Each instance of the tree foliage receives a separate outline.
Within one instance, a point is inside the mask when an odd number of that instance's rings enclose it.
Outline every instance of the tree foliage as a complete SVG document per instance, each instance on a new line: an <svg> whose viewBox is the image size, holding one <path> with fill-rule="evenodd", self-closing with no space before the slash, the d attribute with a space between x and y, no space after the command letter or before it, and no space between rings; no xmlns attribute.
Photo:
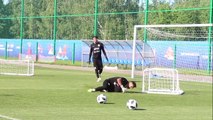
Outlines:
<svg viewBox="0 0 213 120"><path fill-rule="evenodd" d="M24 0L24 32L23 34L25 39L53 39L54 25L57 25L57 39L90 39L93 34L94 29L94 22L95 0L57 0L57 24L54 24L54 0ZM132 39L133 35L133 26L137 24L144 24L144 15L145 3L139 4L142 1L138 0L98 0L98 26L97 31L100 38L105 40L110 39L118 40ZM149 5L149 9L148 24L194 24L209 23L210 11L209 0L174 0L173 4L163 0L152 0ZM21 0L11 0L8 4L4 5L2 1L0 0L0 38L20 38L21 5Z"/></svg>

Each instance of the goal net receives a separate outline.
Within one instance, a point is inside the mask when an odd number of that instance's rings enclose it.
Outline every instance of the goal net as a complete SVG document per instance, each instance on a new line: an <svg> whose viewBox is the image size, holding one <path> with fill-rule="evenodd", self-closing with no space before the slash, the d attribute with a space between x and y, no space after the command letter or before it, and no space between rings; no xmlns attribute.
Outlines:
<svg viewBox="0 0 213 120"><path fill-rule="evenodd" d="M9 75L15 75L26 76L30 76L34 75L34 61L28 60L8 60L0 59L0 74Z"/></svg>
<svg viewBox="0 0 213 120"><path fill-rule="evenodd" d="M213 46L211 41L213 36L211 29L213 25L211 24L176 24L174 25L171 24L167 25L134 25L134 33L132 57L132 71L131 75L133 79L137 71L135 68L137 51L138 47L136 43L137 39L143 41L149 45L153 49L155 56L155 63L154 67L165 68L171 68L178 69L180 75L180 79L188 80L205 81L211 81L212 71L213 66L212 65L212 48ZM141 53L146 53L146 49Z"/></svg>
<svg viewBox="0 0 213 120"><path fill-rule="evenodd" d="M178 71L176 69L160 68L146 68L143 72L142 90L142 92L146 93L163 94L180 95L184 93L182 92L184 91L180 90L179 84Z"/></svg>

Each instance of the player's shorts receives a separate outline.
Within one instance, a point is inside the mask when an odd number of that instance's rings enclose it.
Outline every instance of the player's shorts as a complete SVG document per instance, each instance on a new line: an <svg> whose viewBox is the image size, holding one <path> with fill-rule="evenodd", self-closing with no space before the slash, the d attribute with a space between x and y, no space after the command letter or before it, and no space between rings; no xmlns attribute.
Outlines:
<svg viewBox="0 0 213 120"><path fill-rule="evenodd" d="M107 78L103 83L103 86L105 89L106 90L109 92L114 92L114 85L111 84L108 80Z"/></svg>
<svg viewBox="0 0 213 120"><path fill-rule="evenodd" d="M121 87L118 86L114 84L110 83L110 79L106 79L103 83L103 87L109 92L122 92Z"/></svg>
<svg viewBox="0 0 213 120"><path fill-rule="evenodd" d="M97 68L103 68L103 65L102 60L97 59L93 59L93 66Z"/></svg>

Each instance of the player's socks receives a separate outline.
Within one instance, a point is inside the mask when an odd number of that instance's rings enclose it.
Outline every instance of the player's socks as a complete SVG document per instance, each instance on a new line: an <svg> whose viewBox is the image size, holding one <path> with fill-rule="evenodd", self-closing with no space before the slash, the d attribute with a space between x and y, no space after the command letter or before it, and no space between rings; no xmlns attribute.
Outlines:
<svg viewBox="0 0 213 120"><path fill-rule="evenodd" d="M95 69L95 73L97 78L99 78L99 74L98 69Z"/></svg>
<svg viewBox="0 0 213 120"><path fill-rule="evenodd" d="M100 76L97 80L97 82L101 81L101 80Z"/></svg>
<svg viewBox="0 0 213 120"><path fill-rule="evenodd" d="M89 89L88 92L95 92L95 89Z"/></svg>
<svg viewBox="0 0 213 120"><path fill-rule="evenodd" d="M97 82L101 81L101 74L98 74L99 78L98 76Z"/></svg>

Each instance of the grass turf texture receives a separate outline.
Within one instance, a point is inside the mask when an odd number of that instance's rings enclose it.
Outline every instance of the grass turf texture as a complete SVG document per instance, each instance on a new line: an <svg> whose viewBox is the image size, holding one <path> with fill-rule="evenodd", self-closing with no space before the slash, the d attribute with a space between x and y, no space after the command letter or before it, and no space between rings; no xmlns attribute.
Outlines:
<svg viewBox="0 0 213 120"><path fill-rule="evenodd" d="M0 115L7 116L23 120L101 120L105 119L116 120L178 120L212 120L212 84L206 83L185 82L181 82L181 87L185 92L185 94L180 96L166 95L141 94L141 78L134 79L137 83L138 87L130 92L133 93L104 93L108 98L107 104L97 104L96 99L97 95L101 94L100 92L90 93L86 92L90 88L96 87L102 84L102 81L96 84L95 72L52 69L36 67L35 76L31 77L15 76L7 76L1 75L0 80ZM130 110L126 108L126 102L130 99L136 99L139 105L138 110ZM124 76L128 78L131 75L111 74L103 72L102 79L104 79L113 76ZM7 120L0 117L0 120Z"/></svg>

